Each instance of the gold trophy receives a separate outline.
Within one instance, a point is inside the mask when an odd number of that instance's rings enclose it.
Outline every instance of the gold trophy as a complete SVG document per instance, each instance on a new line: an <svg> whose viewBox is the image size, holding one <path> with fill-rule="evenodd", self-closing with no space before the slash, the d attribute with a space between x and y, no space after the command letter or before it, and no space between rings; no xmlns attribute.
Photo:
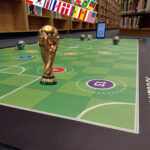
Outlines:
<svg viewBox="0 0 150 150"><path fill-rule="evenodd" d="M52 68L54 61L57 49L59 41L59 35L57 29L54 27L49 25L45 25L47 26L44 26L39 30L38 35L38 41L39 47L40 45L42 59L45 65L44 73L40 82L41 84L46 85L53 85L57 84L56 79L52 71Z"/></svg>

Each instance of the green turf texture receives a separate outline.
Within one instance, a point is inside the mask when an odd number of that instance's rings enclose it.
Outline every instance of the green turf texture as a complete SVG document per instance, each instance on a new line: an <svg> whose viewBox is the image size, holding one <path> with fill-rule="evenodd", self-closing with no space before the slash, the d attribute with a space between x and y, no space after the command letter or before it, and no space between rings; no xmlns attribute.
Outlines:
<svg viewBox="0 0 150 150"><path fill-rule="evenodd" d="M136 85L137 63L137 48L138 41L133 39L121 39L119 45L114 46L111 39L95 40L89 40L81 41L78 39L61 39L59 45L54 65L54 67L63 67L67 69L67 72L55 73L57 85L52 86L40 84L40 78L42 75L44 69L44 65L41 59L39 46L36 44L26 45L24 50L14 50L14 48L9 48L0 50L0 103L38 111L66 117L70 117L75 120L88 122L94 124L134 131L135 130L136 104ZM106 90L93 89L87 86L86 82L92 79L104 79L113 81L116 85L114 88ZM34 56L29 59L20 59L19 56L30 56ZM110 52L110 54L101 54L98 52ZM89 109L86 113L80 116L82 112ZM66 53L75 53L75 55L66 55ZM89 110L93 107L97 107L96 108ZM23 73L23 67L25 70Z"/></svg>

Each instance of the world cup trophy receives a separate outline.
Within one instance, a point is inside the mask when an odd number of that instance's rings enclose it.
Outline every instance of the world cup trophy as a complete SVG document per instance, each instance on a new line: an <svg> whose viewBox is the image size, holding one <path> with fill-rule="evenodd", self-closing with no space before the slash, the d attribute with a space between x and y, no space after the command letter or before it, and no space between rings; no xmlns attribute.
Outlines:
<svg viewBox="0 0 150 150"><path fill-rule="evenodd" d="M38 35L38 43L40 47L41 51L41 56L43 61L45 65L44 73L40 82L41 84L46 85L53 85L57 84L56 79L52 71L52 68L54 61L57 49L59 41L59 34L56 28L52 26L48 25L44 26L39 30Z"/></svg>

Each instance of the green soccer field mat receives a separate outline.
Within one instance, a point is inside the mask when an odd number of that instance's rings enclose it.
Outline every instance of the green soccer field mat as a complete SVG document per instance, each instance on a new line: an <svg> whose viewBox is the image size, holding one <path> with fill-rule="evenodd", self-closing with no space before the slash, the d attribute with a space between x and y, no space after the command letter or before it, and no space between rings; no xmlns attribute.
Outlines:
<svg viewBox="0 0 150 150"><path fill-rule="evenodd" d="M15 48L9 48L0 50L0 101L1 105L5 105L38 113L42 113L58 117L74 120L94 125L101 126L134 133L139 133L139 119L138 78L138 40L132 39L121 39L119 45L113 45L112 39L105 39L101 40L97 39L80 41L80 39L75 39L62 39L59 44L53 68L53 71L56 77L57 85L52 86L46 85L41 85L40 82L44 69L44 65L41 58L40 49L37 44L26 45L24 50L15 50Z"/></svg>

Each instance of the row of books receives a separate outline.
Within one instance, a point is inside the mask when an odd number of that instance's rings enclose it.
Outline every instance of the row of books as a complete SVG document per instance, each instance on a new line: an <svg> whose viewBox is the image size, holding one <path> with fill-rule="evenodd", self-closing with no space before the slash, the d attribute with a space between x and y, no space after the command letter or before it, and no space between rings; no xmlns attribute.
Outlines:
<svg viewBox="0 0 150 150"><path fill-rule="evenodd" d="M119 4L120 6L120 0L114 0L116 1L109 0L105 1L103 0L99 0L99 2L100 6L105 7L107 7L109 3L109 7L110 6L116 9L116 7L117 9Z"/></svg>
<svg viewBox="0 0 150 150"><path fill-rule="evenodd" d="M120 4L120 0L109 0L103 1L105 0L99 0L102 5L108 4L113 5L118 4L116 5Z"/></svg>
<svg viewBox="0 0 150 150"><path fill-rule="evenodd" d="M121 7L121 11L122 13L131 12L137 12L146 11L150 11L150 0L122 0Z"/></svg>
<svg viewBox="0 0 150 150"><path fill-rule="evenodd" d="M31 4L27 3L27 8L28 14L38 15L42 16L42 8ZM56 18L62 18L62 14L61 14L57 12L52 12L53 17Z"/></svg>
<svg viewBox="0 0 150 150"><path fill-rule="evenodd" d="M56 18L62 18L62 14L61 14L57 12L52 12L53 17Z"/></svg>
<svg viewBox="0 0 150 150"><path fill-rule="evenodd" d="M34 5L30 4L27 3L27 8L28 14L38 15L42 16L42 8L39 7Z"/></svg>
<svg viewBox="0 0 150 150"><path fill-rule="evenodd" d="M138 4L138 9L137 7L138 11L146 11L144 10L149 11L150 11L150 0L140 0Z"/></svg>
<svg viewBox="0 0 150 150"><path fill-rule="evenodd" d="M120 13L119 10L117 10L109 8L110 11L109 11L105 9L100 9L100 14L106 16L108 16L112 14L119 14Z"/></svg>
<svg viewBox="0 0 150 150"><path fill-rule="evenodd" d="M126 17L121 17L120 27L123 28L130 28L128 29L136 28L140 28L144 26L142 26L143 18L142 16L128 16Z"/></svg>
<svg viewBox="0 0 150 150"><path fill-rule="evenodd" d="M118 18L119 17L115 14L111 12L109 12L105 10L101 9L100 11L100 15L107 17L112 18L115 16Z"/></svg>

